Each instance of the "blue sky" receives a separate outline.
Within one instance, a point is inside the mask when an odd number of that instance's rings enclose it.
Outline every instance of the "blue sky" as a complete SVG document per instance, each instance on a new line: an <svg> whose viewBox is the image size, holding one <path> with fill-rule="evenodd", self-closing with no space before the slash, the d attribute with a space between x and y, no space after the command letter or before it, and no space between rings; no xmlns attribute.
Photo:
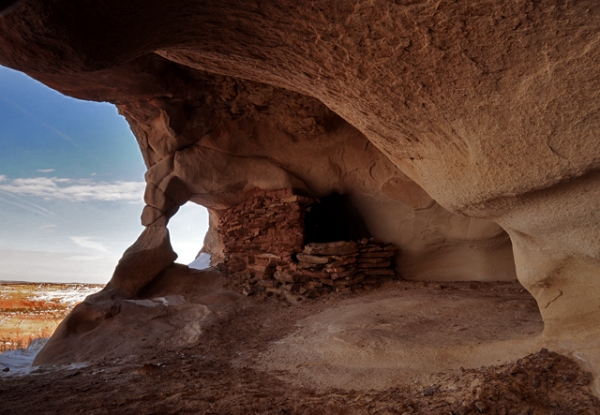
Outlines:
<svg viewBox="0 0 600 415"><path fill-rule="evenodd" d="M143 229L139 219L143 206L144 174L145 170L140 151L127 123L112 104L83 101L67 97L16 71L0 66L0 216L0 280L106 283L123 251L134 242ZM169 224L174 248L180 256L178 262L190 263L201 247L208 224L206 209L187 203Z"/></svg>

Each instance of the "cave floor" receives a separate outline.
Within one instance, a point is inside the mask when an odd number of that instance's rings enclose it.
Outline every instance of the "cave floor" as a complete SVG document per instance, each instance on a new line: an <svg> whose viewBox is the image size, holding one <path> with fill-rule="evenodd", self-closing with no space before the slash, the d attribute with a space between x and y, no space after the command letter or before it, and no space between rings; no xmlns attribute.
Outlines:
<svg viewBox="0 0 600 415"><path fill-rule="evenodd" d="M81 368L39 369L28 375L0 377L0 414L344 414L600 414L600 401L590 393L591 376L570 359L538 347L542 324L532 298L516 283L420 283L395 281L369 293L339 294L293 304L276 298L244 305L207 322L196 342L186 345L169 342L157 342L118 356L109 354ZM154 316L144 325L166 324L165 316L177 314L167 310L163 317Z"/></svg>

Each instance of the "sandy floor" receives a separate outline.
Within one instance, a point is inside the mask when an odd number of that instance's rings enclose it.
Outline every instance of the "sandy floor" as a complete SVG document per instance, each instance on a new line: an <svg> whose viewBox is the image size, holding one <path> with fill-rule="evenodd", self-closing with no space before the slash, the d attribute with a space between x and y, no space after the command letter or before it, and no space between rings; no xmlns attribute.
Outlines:
<svg viewBox="0 0 600 415"><path fill-rule="evenodd" d="M543 327L535 302L520 286L513 284L498 284L488 287L474 283L470 289L468 284L430 284L431 289L408 283L392 283L378 293L348 300L298 322L293 333L274 343L267 352L260 355L256 367L266 371L285 370L296 383L348 389L385 389L409 382L427 383L433 380L436 373L508 363L541 349L540 337Z"/></svg>
<svg viewBox="0 0 600 415"><path fill-rule="evenodd" d="M277 298L258 303L229 294L229 307L223 307L224 294L193 296L179 293L153 292L148 295L182 295L188 302L169 305L130 304L105 327L85 341L95 342L102 331L112 337L113 351L80 369L40 369L27 376L0 378L0 414L26 413L147 414L197 413L202 414L535 414L600 414L600 402L588 392L592 377L567 358L539 348L538 336L543 326L532 298L517 284L448 283L438 284L391 282L372 293L343 295L291 304ZM178 328L164 342L151 340L152 327ZM128 335L116 320L138 319L151 316ZM200 310L201 306L209 310L193 324L195 318L181 318L182 311ZM195 337L181 332L184 327L195 327ZM125 339L131 349L117 343Z"/></svg>

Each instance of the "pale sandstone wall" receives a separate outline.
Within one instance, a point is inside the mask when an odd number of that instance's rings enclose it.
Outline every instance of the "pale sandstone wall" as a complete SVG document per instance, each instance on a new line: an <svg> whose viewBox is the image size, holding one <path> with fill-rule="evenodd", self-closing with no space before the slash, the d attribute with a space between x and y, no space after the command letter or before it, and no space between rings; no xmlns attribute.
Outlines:
<svg viewBox="0 0 600 415"><path fill-rule="evenodd" d="M181 152L178 158L185 167L175 168L194 193L192 200L210 207L216 207L214 195L209 191L223 196L226 192L215 190L215 170L220 172L218 185L224 186L223 176L232 176L239 181L244 177L257 178L248 173L252 169L239 165L267 161L278 166L303 183L294 187L307 189L314 196L321 197L333 192L347 194L365 221L372 235L395 244L400 248L397 260L399 274L408 279L447 280L511 280L514 276L511 247L507 236L501 228L489 221L451 214L435 202L415 183L400 171L356 130L338 118L320 120L315 110L307 106L296 109L294 100L306 100L294 94L286 93L288 100L256 119L248 117L226 121L205 136L195 145ZM270 189L284 187L270 171L262 176L264 181L257 186ZM237 156L226 167L215 165L221 153ZM235 101L247 102L253 98L240 95ZM195 160L200 159L211 159L200 168ZM264 86L250 84L256 95ZM239 82L238 91L243 90L245 83ZM217 153L206 153L205 148L213 149ZM305 117L297 119L300 113Z"/></svg>

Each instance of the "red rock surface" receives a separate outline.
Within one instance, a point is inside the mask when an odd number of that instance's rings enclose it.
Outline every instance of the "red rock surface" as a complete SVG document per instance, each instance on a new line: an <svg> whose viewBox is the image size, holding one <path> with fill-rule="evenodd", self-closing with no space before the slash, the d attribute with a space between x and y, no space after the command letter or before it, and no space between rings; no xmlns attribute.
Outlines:
<svg viewBox="0 0 600 415"><path fill-rule="evenodd" d="M598 214L600 142L596 138L600 125L600 50L596 36L600 29L600 9L596 1L425 1L260 1L116 1L81 2L28 0L0 18L0 63L25 71L50 86L71 96L116 103L134 130L148 168L143 223L148 229L126 254L108 289L78 308L56 338L89 333L113 317L124 297L133 297L174 269L166 225L181 204L189 200L209 207L212 225L205 248L217 264L224 256L217 211L241 204L248 190L298 189L318 198L337 193L349 196L372 235L395 244L402 254L396 258L396 271L409 280L513 280L515 275L536 300L545 323L544 342L550 348L573 354L595 372L600 366L600 218Z"/></svg>

